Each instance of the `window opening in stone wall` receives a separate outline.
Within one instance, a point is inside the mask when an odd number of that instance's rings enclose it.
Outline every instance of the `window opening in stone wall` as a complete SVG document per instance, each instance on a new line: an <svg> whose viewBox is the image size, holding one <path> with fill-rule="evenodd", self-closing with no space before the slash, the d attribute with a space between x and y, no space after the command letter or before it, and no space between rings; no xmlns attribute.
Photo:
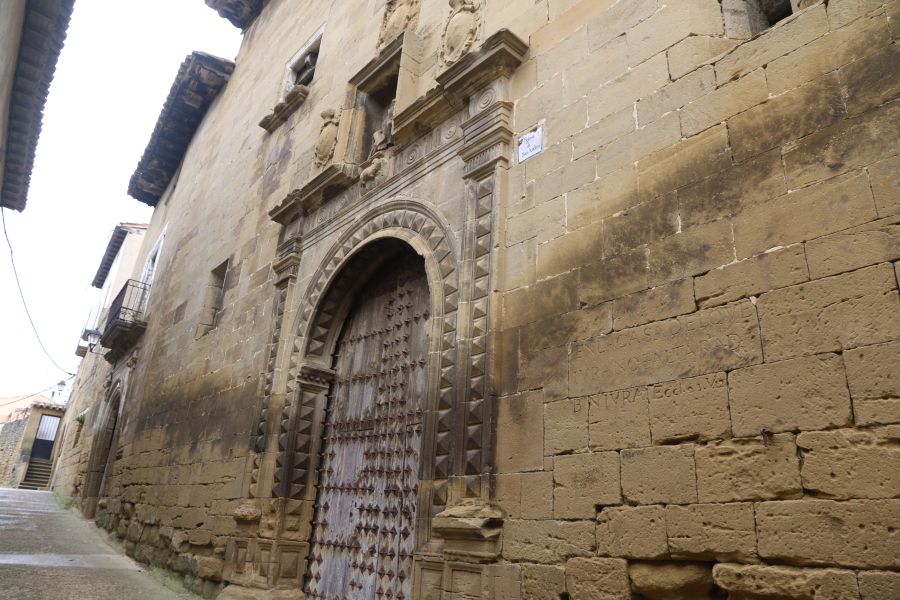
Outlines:
<svg viewBox="0 0 900 600"><path fill-rule="evenodd" d="M224 306L225 284L228 268L229 261L226 260L211 271L209 281L205 291L203 308L201 313L197 331L197 337L202 336L216 328L220 319L223 306Z"/></svg>
<svg viewBox="0 0 900 600"><path fill-rule="evenodd" d="M721 0L727 37L735 39L748 39L762 32L796 12L814 4L818 0Z"/></svg>
<svg viewBox="0 0 900 600"><path fill-rule="evenodd" d="M360 90L360 103L364 110L365 118L364 122L362 159L366 160L371 157L377 152L384 150L393 145L393 118L399 78L399 64L397 69L385 73L375 81L372 87L367 90Z"/></svg>
<svg viewBox="0 0 900 600"><path fill-rule="evenodd" d="M290 60L287 65L284 84L285 88L285 93L289 92L297 85L307 86L311 85L315 76L324 29L323 25L303 46Z"/></svg>

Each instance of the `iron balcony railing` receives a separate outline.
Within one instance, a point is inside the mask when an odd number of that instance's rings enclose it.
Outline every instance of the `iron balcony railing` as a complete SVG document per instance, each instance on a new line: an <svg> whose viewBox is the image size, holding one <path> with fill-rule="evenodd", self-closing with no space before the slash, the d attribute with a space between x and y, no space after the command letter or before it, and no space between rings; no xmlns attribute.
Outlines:
<svg viewBox="0 0 900 600"><path fill-rule="evenodd" d="M104 332L107 335L116 324L144 324L143 315L150 288L149 284L135 280L128 280L111 304L107 316Z"/></svg>

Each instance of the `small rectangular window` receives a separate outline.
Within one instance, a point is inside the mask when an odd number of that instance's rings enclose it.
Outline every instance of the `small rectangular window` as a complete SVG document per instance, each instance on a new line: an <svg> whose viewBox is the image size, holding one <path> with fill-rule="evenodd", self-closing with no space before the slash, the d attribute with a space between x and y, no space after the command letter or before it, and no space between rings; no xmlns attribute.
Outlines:
<svg viewBox="0 0 900 600"><path fill-rule="evenodd" d="M224 304L225 287L225 283L228 270L229 261L226 260L211 271L209 282L205 290L204 303L200 316L200 320L197 330L197 337L200 337L212 330L218 325Z"/></svg>
<svg viewBox="0 0 900 600"><path fill-rule="evenodd" d="M762 32L796 12L813 4L816 0L722 0L722 8L725 21L726 36L735 39L748 39Z"/></svg>
<svg viewBox="0 0 900 600"><path fill-rule="evenodd" d="M319 29L287 63L284 82L284 93L288 94L297 86L310 86L314 81L324 30L324 26Z"/></svg>

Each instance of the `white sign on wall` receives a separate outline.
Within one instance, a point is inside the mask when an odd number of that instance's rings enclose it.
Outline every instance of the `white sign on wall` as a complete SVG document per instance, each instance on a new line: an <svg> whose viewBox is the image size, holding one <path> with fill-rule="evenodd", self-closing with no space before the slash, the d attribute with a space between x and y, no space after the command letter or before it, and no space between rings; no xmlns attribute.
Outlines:
<svg viewBox="0 0 900 600"><path fill-rule="evenodd" d="M543 151L543 126L538 126L537 128L520 136L518 144L518 162L521 163L533 156Z"/></svg>

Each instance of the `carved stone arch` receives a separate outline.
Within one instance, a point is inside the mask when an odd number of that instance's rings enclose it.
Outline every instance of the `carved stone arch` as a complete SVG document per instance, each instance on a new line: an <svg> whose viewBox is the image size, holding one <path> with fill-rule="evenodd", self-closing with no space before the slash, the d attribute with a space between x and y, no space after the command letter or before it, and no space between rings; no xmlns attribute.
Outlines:
<svg viewBox="0 0 900 600"><path fill-rule="evenodd" d="M425 259L430 285L435 293L433 297L445 299L439 308L441 313L445 307L454 313L457 308L459 284L458 257L449 229L433 211L418 202L404 199L390 202L359 218L357 226L344 234L327 255L322 264L312 277L296 329L298 336L295 351L308 360L328 356L333 347L335 330L339 328L340 320L335 318L339 314L340 298L345 296L360 274L353 266L351 257L361 251L366 251L365 246L376 239L388 237L403 240Z"/></svg>
<svg viewBox="0 0 900 600"><path fill-rule="evenodd" d="M459 252L448 226L426 205L410 199L397 199L372 210L358 219L356 225L342 235L329 251L310 280L296 323L297 334L289 360L286 397L294 400L285 405L281 417L273 496L296 500L312 500L315 496L313 485L322 419L322 406L330 388L332 356L345 319L360 288L375 271L391 257L392 248L410 247L423 258L431 299L431 327L426 404L429 414L425 427L420 479L428 482L428 506L422 506L421 514L429 517L442 509L448 501L448 482L451 474L452 426L456 392L455 368L459 295Z"/></svg>

